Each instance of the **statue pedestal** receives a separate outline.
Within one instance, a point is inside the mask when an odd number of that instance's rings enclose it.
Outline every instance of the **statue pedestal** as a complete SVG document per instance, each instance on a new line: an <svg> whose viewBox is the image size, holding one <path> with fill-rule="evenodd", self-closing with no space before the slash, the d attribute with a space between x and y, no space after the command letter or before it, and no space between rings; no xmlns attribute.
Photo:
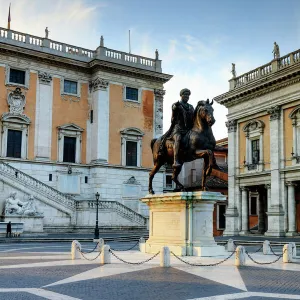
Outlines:
<svg viewBox="0 0 300 300"><path fill-rule="evenodd" d="M11 215L7 215L9 216L5 216L5 222L9 222L10 221L13 223L23 223L23 231L26 232L32 232L39 233L43 232L43 216L31 216Z"/></svg>
<svg viewBox="0 0 300 300"><path fill-rule="evenodd" d="M164 246L168 246L176 255L187 256L222 256L227 254L225 248L216 244L213 235L213 215L214 205L216 201L225 201L227 197L218 192L180 192L176 193L168 193L156 195L148 195L140 200L149 206L149 214L150 218L149 227L149 238L146 243L145 253L157 253Z"/></svg>

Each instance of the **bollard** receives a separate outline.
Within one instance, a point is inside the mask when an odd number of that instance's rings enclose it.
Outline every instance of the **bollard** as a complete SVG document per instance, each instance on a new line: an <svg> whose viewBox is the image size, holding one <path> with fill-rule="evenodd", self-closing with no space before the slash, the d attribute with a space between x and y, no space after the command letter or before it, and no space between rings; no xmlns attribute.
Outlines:
<svg viewBox="0 0 300 300"><path fill-rule="evenodd" d="M146 247L145 240L142 236L139 240L139 248L140 252L145 253L146 251Z"/></svg>
<svg viewBox="0 0 300 300"><path fill-rule="evenodd" d="M292 245L291 243L289 244L285 244L283 248L283 263L288 263L292 262L293 252Z"/></svg>
<svg viewBox="0 0 300 300"><path fill-rule="evenodd" d="M239 246L236 248L235 261L235 266L244 266L246 261L245 252L245 248L243 246Z"/></svg>
<svg viewBox="0 0 300 300"><path fill-rule="evenodd" d="M270 243L268 240L265 240L263 243L263 253L264 255L268 255L271 254Z"/></svg>
<svg viewBox="0 0 300 300"><path fill-rule="evenodd" d="M97 250L99 253L104 245L104 239L102 238L100 238L97 245Z"/></svg>
<svg viewBox="0 0 300 300"><path fill-rule="evenodd" d="M81 253L80 255L81 248L81 244L76 240L75 239L72 243L71 248L71 259L73 260L77 259L81 259Z"/></svg>
<svg viewBox="0 0 300 300"><path fill-rule="evenodd" d="M294 242L293 242L288 243L291 244L292 250L292 257L296 257L297 255L296 249L297 251L296 247L296 243Z"/></svg>
<svg viewBox="0 0 300 300"><path fill-rule="evenodd" d="M227 243L227 251L234 252L235 251L235 247L234 242L232 239L229 239Z"/></svg>
<svg viewBox="0 0 300 300"><path fill-rule="evenodd" d="M100 260L101 264L111 264L111 254L109 250L110 250L110 246L109 245L105 245L102 247L102 251L100 255Z"/></svg>
<svg viewBox="0 0 300 300"><path fill-rule="evenodd" d="M160 266L163 267L170 267L170 252L169 247L165 246L161 248L160 257Z"/></svg>

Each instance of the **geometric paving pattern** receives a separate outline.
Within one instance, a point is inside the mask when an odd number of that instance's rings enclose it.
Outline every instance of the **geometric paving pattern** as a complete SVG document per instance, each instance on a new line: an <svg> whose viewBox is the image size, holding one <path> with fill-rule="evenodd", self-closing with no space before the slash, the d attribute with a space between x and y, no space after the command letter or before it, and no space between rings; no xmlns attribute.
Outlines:
<svg viewBox="0 0 300 300"><path fill-rule="evenodd" d="M103 300L128 299L158 300L172 299L176 300L199 299L205 300L242 299L300 299L300 264L283 264L281 258L276 264L261 266L247 260L247 266L238 268L234 267L234 256L221 265L213 267L194 267L186 265L172 257L170 268L159 268L159 256L143 265L131 265L125 264L112 257L112 264L100 265L98 257L94 262L83 259L72 261L68 252L57 253L53 252L42 253L28 252L24 253L0 252L0 300L34 300L41 299L64 300L90 300L99 299ZM118 256L128 261L135 262L142 261L152 256L135 251L116 252ZM222 260L222 258L208 258L184 257L183 259L193 263L212 263ZM259 261L272 261L277 257L267 256L257 253L250 256ZM92 258L98 254L94 252L85 256Z"/></svg>

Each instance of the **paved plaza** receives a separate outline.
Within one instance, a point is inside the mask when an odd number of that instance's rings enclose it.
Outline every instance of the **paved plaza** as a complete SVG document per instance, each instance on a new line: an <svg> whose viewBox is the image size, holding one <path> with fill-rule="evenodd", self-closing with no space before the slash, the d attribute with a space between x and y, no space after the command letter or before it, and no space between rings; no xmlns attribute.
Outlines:
<svg viewBox="0 0 300 300"><path fill-rule="evenodd" d="M247 266L238 268L234 266L234 255L224 263L213 267L197 266L190 266L180 261L176 257L171 257L171 268L161 268L159 255L145 264L137 265L125 264L112 255L112 264L101 265L97 252L85 254L87 259L70 260L70 243L2 243L0 247L0 299L24 299L83 300L101 299L105 300L124 299L173 299L177 300L194 299L300 299L300 261L284 265L281 258L275 263L267 265L256 264L247 258ZM142 262L154 255L140 253L135 246L131 251L118 251L128 249L134 246L136 242L123 243L111 241L110 245L116 255L127 262ZM246 247L252 257L259 262L272 262L278 258L274 255L263 255L260 251L255 253L259 246ZM209 258L183 257L187 262L195 264L211 264L222 260L223 258ZM83 251L91 251L95 244L87 243L82 244ZM275 247L275 253L280 254L281 247Z"/></svg>

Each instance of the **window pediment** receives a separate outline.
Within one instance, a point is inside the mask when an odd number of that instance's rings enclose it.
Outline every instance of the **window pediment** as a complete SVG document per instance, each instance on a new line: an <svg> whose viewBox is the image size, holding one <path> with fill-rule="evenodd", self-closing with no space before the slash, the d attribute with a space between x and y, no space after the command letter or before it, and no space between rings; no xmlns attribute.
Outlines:
<svg viewBox="0 0 300 300"><path fill-rule="evenodd" d="M123 135L134 136L140 136L140 137L144 136L144 133L139 129L134 127L131 127L124 129L119 132Z"/></svg>
<svg viewBox="0 0 300 300"><path fill-rule="evenodd" d="M260 120L253 120L249 121L243 128L243 131L246 133L258 131L259 132L263 132L263 130L265 126L264 122Z"/></svg>
<svg viewBox="0 0 300 300"><path fill-rule="evenodd" d="M4 113L2 116L1 121L3 122L7 122L19 124L24 124L29 125L31 122L30 118L25 115L17 115L10 113Z"/></svg>
<svg viewBox="0 0 300 300"><path fill-rule="evenodd" d="M84 130L84 129L77 125L73 123L68 123L70 124L67 124L59 126L58 127L59 130L71 131L76 132L83 132Z"/></svg>
<svg viewBox="0 0 300 300"><path fill-rule="evenodd" d="M300 106L299 106L295 108L294 108L290 114L289 113L289 118L292 119L296 120L300 119Z"/></svg>

